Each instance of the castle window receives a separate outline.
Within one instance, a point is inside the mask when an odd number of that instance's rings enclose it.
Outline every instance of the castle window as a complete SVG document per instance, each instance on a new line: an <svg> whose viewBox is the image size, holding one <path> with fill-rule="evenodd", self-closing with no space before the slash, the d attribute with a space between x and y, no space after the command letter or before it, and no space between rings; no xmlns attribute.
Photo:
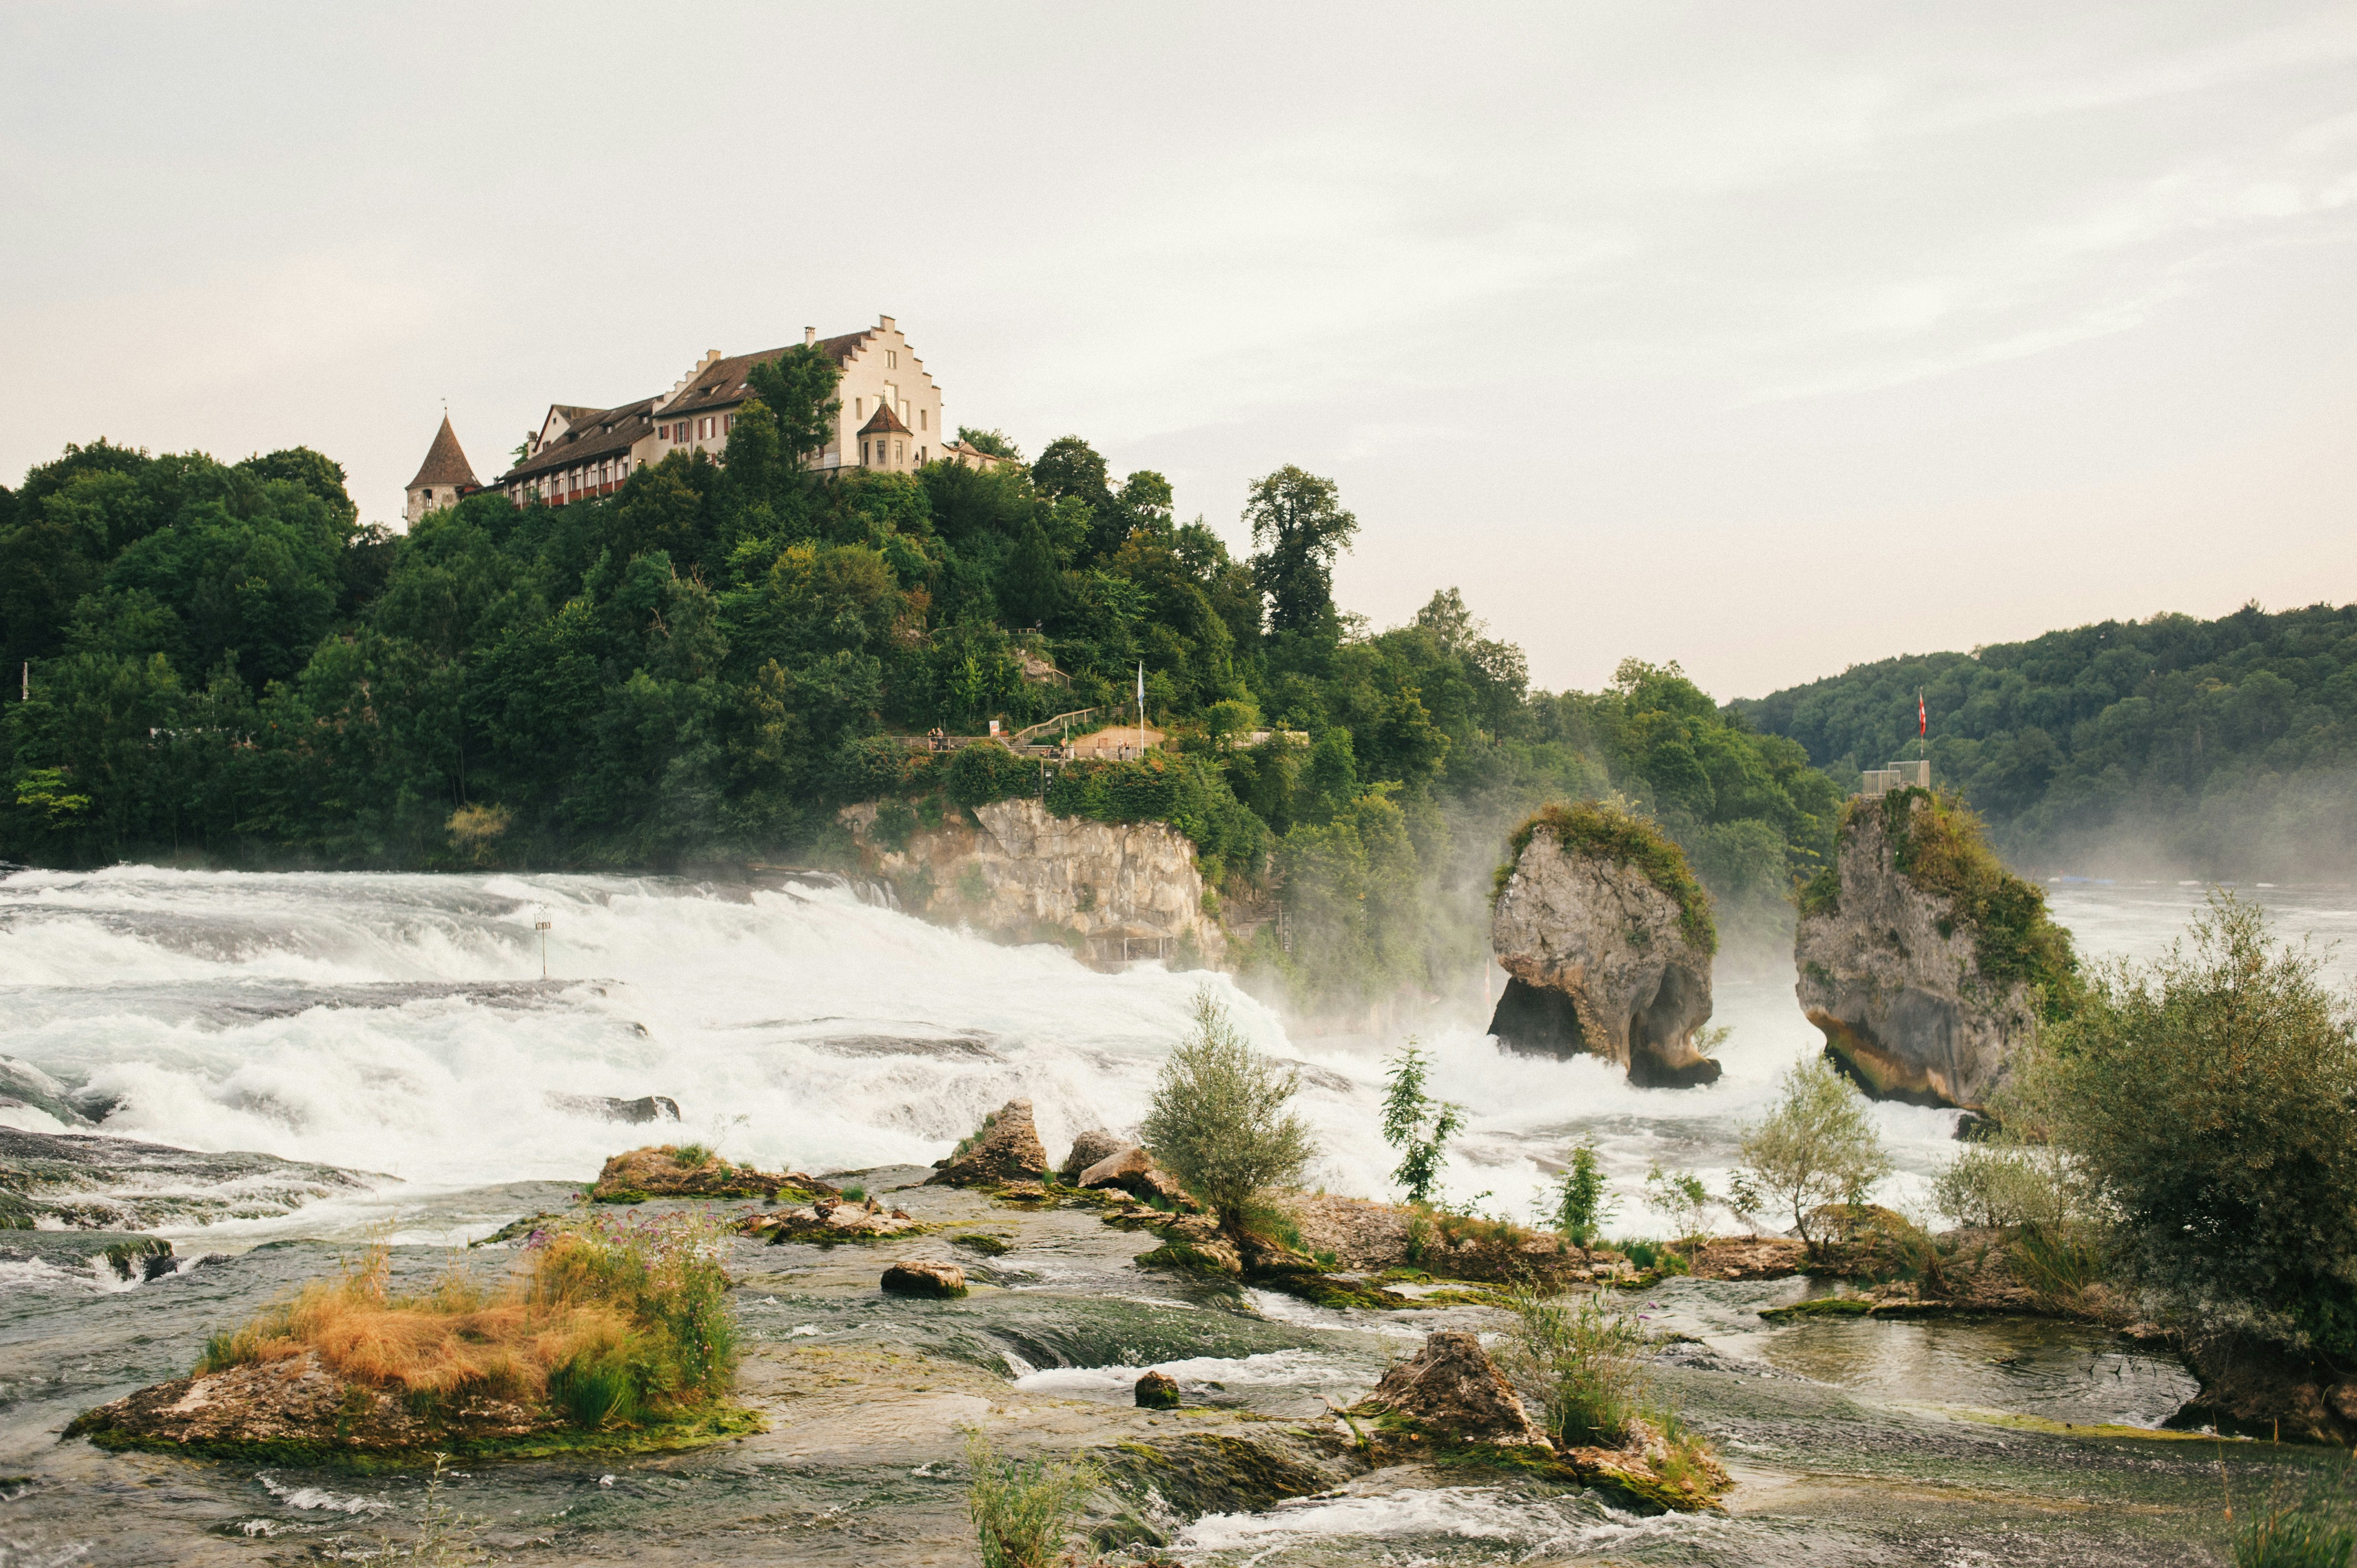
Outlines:
<svg viewBox="0 0 2357 1568"><path fill-rule="evenodd" d="M658 426L658 435L660 440L666 441L670 440L670 427L667 424Z"/></svg>
<svg viewBox="0 0 2357 1568"><path fill-rule="evenodd" d="M855 420L860 419L864 413L864 399L855 397L854 416Z"/></svg>
<svg viewBox="0 0 2357 1568"><path fill-rule="evenodd" d="M897 369L897 351L888 349L886 355L888 369Z"/></svg>
<svg viewBox="0 0 2357 1568"><path fill-rule="evenodd" d="M927 411L921 407L918 411L920 431L927 429Z"/></svg>
<svg viewBox="0 0 2357 1568"><path fill-rule="evenodd" d="M904 444L897 441L893 443L894 462L901 461L904 456Z"/></svg>

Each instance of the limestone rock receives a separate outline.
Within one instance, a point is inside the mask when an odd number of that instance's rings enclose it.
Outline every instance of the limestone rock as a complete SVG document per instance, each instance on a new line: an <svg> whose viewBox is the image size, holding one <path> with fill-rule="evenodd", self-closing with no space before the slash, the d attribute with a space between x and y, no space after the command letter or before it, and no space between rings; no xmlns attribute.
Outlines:
<svg viewBox="0 0 2357 1568"><path fill-rule="evenodd" d="M1142 1198L1158 1197L1174 1202L1185 1198L1185 1190L1176 1178L1161 1169L1144 1147L1134 1145L1108 1155L1082 1173L1078 1185L1084 1188L1111 1188L1122 1190Z"/></svg>
<svg viewBox="0 0 2357 1568"><path fill-rule="evenodd" d="M1216 967L1226 959L1226 933L1204 909L1206 887L1191 840L1162 822L1110 823L1051 814L1039 799L1017 798L946 814L938 827L919 827L896 849L875 835L877 802L849 806L840 813L870 872L889 883L912 912L951 918L1010 939L1036 940L1047 936L1075 941L1091 960L1112 965L1127 958L1177 957L1188 947L1199 961Z"/></svg>
<svg viewBox="0 0 2357 1568"><path fill-rule="evenodd" d="M1100 1128L1079 1133L1059 1172L1059 1179L1068 1186L1079 1185L1082 1173L1108 1156L1134 1144L1134 1140L1125 1139Z"/></svg>
<svg viewBox="0 0 2357 1568"><path fill-rule="evenodd" d="M962 1268L952 1262L916 1260L895 1263L883 1273L880 1285L887 1294L941 1299L955 1299L968 1294L968 1287Z"/></svg>
<svg viewBox="0 0 2357 1568"><path fill-rule="evenodd" d="M1632 1084L1681 1087L1715 1081L1721 1069L1695 1043L1695 1032L1712 1015L1710 946L1686 929L1685 911L1641 866L1584 837L1570 837L1544 814L1534 822L1494 908L1491 938L1494 953L1510 978L1491 1030L1505 1047L1530 1054L1594 1054L1623 1065ZM1652 829L1598 807L1577 807L1564 816L1623 822L1631 832L1654 837Z"/></svg>
<svg viewBox="0 0 2357 1568"><path fill-rule="evenodd" d="M1981 972L1974 932L1957 919L1951 898L1921 889L1899 870L1884 803L1860 800L1844 813L1836 851L1837 899L1804 898L1795 934L1796 992L1802 1009L1825 1037L1826 1048L1873 1097L1980 1111L2006 1077L2011 1054L2033 1036L2039 1020L2029 983L1992 984ZM1910 790L1907 811L1931 811L1930 798Z"/></svg>
<svg viewBox="0 0 2357 1568"><path fill-rule="evenodd" d="M777 1197L780 1193L832 1195L834 1188L799 1173L768 1173L735 1165L715 1155L687 1155L676 1145L650 1145L608 1157L592 1191L593 1198L610 1201L653 1197L726 1198Z"/></svg>
<svg viewBox="0 0 2357 1568"><path fill-rule="evenodd" d="M737 1226L739 1232L774 1244L791 1241L865 1241L923 1232L927 1228L900 1210L885 1210L872 1198L861 1204L836 1198L821 1198L812 1205L748 1215Z"/></svg>
<svg viewBox="0 0 2357 1568"><path fill-rule="evenodd" d="M1039 1181L1049 1171L1048 1158L1034 1124L1031 1101L1018 1098L987 1117L966 1144L928 1179L928 1184L959 1186L996 1185L1011 1181Z"/></svg>
<svg viewBox="0 0 2357 1568"><path fill-rule="evenodd" d="M1392 1368L1357 1410L1389 1412L1411 1422L1421 1434L1504 1446L1551 1446L1545 1434L1529 1416L1515 1391L1472 1332L1446 1329L1430 1335L1415 1357Z"/></svg>
<svg viewBox="0 0 2357 1568"><path fill-rule="evenodd" d="M0 1229L87 1230L134 1232L285 1214L306 1203L392 1184L399 1178L242 1152L205 1153L96 1133L50 1133L21 1130L0 1122Z"/></svg>
<svg viewBox="0 0 2357 1568"><path fill-rule="evenodd" d="M480 1395L420 1415L400 1394L337 1377L312 1351L293 1356L157 1384L78 1416L66 1429L67 1437L86 1436L102 1447L165 1447L227 1455L261 1448L278 1455L393 1454L423 1451L440 1442L522 1437L563 1424L551 1412Z"/></svg>
<svg viewBox="0 0 2357 1568"><path fill-rule="evenodd" d="M1148 1370L1142 1374L1134 1386L1135 1405L1140 1408L1154 1409L1176 1409L1180 1404L1180 1391L1176 1380L1162 1372Z"/></svg>

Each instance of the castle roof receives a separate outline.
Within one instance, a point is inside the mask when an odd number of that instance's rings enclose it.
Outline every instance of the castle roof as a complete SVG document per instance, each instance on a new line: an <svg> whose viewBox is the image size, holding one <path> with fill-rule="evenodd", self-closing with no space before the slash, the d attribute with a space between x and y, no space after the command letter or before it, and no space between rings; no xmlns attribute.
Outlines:
<svg viewBox="0 0 2357 1568"><path fill-rule="evenodd" d="M414 489L422 487L476 488L478 481L461 448L447 413L416 476L406 488Z"/></svg>
<svg viewBox="0 0 2357 1568"><path fill-rule="evenodd" d="M514 480L624 453L652 429L652 407L659 400L651 397L608 410L569 409L567 429L544 445L540 450L503 476L503 480Z"/></svg>
<svg viewBox="0 0 2357 1568"><path fill-rule="evenodd" d="M857 434L864 435L881 434L909 434L908 427L898 418L889 403L879 400L877 410L860 429Z"/></svg>
<svg viewBox="0 0 2357 1568"><path fill-rule="evenodd" d="M799 344L710 361L671 398L662 402L662 413L666 415L731 407L750 396L748 378L753 367L773 361ZM841 366L877 330L870 329L816 340L815 346Z"/></svg>

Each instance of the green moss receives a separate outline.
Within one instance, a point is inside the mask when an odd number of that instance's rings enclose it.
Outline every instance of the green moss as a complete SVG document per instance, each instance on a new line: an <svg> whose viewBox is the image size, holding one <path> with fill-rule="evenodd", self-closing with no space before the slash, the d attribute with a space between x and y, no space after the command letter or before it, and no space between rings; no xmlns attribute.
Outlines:
<svg viewBox="0 0 2357 1568"><path fill-rule="evenodd" d="M1803 918L1833 916L1839 912L1840 879L1835 866L1828 865L1823 867L1795 888L1794 899L1800 914Z"/></svg>
<svg viewBox="0 0 2357 1568"><path fill-rule="evenodd" d="M1680 909L1680 929L1689 942L1706 953L1716 953L1717 939L1710 897L1695 875L1683 851L1649 822L1594 800L1567 805L1549 803L1523 823L1509 839L1509 859L1497 870L1492 898L1501 894L1535 832L1546 831L1564 852L1584 854L1637 868Z"/></svg>
<svg viewBox="0 0 2357 1568"><path fill-rule="evenodd" d="M2040 1009L2050 1021L2072 1012L2080 986L2076 957L2069 933L2049 917L2042 890L2010 873L1986 843L1981 820L1953 795L1910 786L1883 795L1878 802L1857 799L1844 811L1843 833L1853 832L1861 811L1878 810L1898 872L1920 890L1950 900L1952 921L1970 933L1981 977L2001 987L2022 982L2038 989Z"/></svg>
<svg viewBox="0 0 2357 1568"><path fill-rule="evenodd" d="M981 1233L965 1233L952 1236L952 1243L993 1257L1002 1255L1012 1250L1009 1243L996 1236Z"/></svg>
<svg viewBox="0 0 2357 1568"><path fill-rule="evenodd" d="M1820 1318L1843 1318L1867 1316L1874 1310L1874 1304L1863 1296L1824 1296L1806 1299L1784 1306L1764 1309L1759 1314L1762 1319L1772 1322L1801 1321Z"/></svg>
<svg viewBox="0 0 2357 1568"><path fill-rule="evenodd" d="M357 1451L332 1442L241 1442L231 1440L182 1442L105 1427L84 1426L81 1418L68 1427L64 1435L87 1437L95 1446L113 1452L147 1451L202 1456L250 1464L331 1468L362 1475L432 1469L437 1453L457 1459L539 1459L568 1455L611 1455L674 1451L702 1446L767 1430L763 1418L748 1409L724 1405L705 1410L692 1419L610 1431L586 1431L566 1427L510 1438L474 1438L440 1434L416 1448L395 1451Z"/></svg>

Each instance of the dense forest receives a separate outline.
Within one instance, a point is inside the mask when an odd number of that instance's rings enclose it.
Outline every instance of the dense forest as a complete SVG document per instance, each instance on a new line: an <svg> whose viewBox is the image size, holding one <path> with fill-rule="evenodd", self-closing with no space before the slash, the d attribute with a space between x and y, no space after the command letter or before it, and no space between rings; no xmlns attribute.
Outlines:
<svg viewBox="0 0 2357 1568"><path fill-rule="evenodd" d="M1895 757L1930 756L1939 780L1960 790L1989 822L1995 840L2010 854L2043 870L2298 880L2357 874L2357 608L2319 606L2268 615L2254 605L2213 621L2165 613L2138 623L2112 621L1979 650L1887 660L1733 707L1760 730L1799 740L1815 764L1853 788L1859 770ZM1929 714L1929 741L1917 739L1918 691Z"/></svg>
<svg viewBox="0 0 2357 1568"><path fill-rule="evenodd" d="M59 866L135 860L255 867L683 869L841 855L840 805L899 787L905 735L1018 725L1089 705L1127 712L1142 662L1149 716L1172 740L1132 778L1059 780L1058 809L1175 822L1231 893L1284 903L1290 950L1264 953L1310 1005L1340 1006L1455 984L1482 955L1481 906L1505 832L1541 801L1618 792L1663 822L1726 905L1722 924L1774 926L1788 886L1825 852L1838 793L1794 740L1758 732L1670 668L1628 663L1604 693L1531 693L1521 650L1487 634L1453 589L1438 592L1406 625L1378 632L1334 606L1330 572L1357 528L1332 482L1286 467L1254 484L1244 514L1255 550L1239 561L1210 527L1172 518L1170 485L1152 471L1115 478L1084 440L1060 438L1027 465L996 432L965 433L1015 463L823 477L807 467L833 402L833 361L799 349L761 369L721 462L677 455L638 471L608 499L519 510L499 494L475 495L399 534L361 524L335 462L299 447L232 464L90 444L0 489L0 633L13 677L5 690L0 856ZM954 783L962 792L1039 789L1037 767L995 769L977 757ZM1294 744L1238 745L1264 727L1299 733Z"/></svg>

